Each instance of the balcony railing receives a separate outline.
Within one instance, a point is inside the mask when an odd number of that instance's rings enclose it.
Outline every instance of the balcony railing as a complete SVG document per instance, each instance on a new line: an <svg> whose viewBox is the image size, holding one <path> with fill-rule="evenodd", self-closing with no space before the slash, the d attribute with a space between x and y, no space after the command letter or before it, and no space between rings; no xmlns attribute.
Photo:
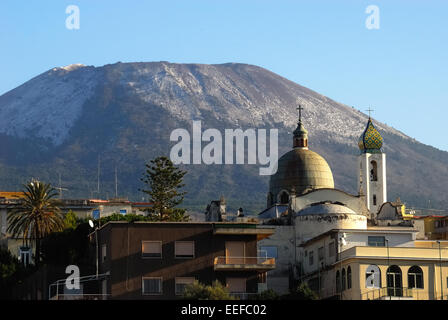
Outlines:
<svg viewBox="0 0 448 320"><path fill-rule="evenodd" d="M412 288L389 287L381 288L370 290L362 294L362 300L377 300L382 299L380 300L390 299L394 300L401 299L407 299L405 300L413 299L414 296Z"/></svg>
<svg viewBox="0 0 448 320"><path fill-rule="evenodd" d="M214 270L255 270L266 271L275 269L275 258L257 257L236 257L223 256L214 258Z"/></svg>

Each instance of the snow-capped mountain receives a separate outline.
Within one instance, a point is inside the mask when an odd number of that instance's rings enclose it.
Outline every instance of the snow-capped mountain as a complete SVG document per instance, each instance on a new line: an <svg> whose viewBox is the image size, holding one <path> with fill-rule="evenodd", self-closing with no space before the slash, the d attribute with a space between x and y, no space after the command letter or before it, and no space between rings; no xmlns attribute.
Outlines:
<svg viewBox="0 0 448 320"><path fill-rule="evenodd" d="M57 172L65 173L64 182L72 188L67 197L91 196L94 189L98 156L102 161L103 197L114 189L111 185L113 178L109 173L116 165L122 174L121 189L124 195L136 196L145 161L161 154L168 154L170 146L169 135L174 128L191 129L191 120L202 120L203 128L278 128L280 133L280 155L292 146L291 132L296 127L298 103L304 107L303 118L310 137L310 147L325 156L334 173L336 186L351 192L356 192L356 171L357 141L366 124L367 116L352 107L341 104L260 67L251 65L231 63L216 65L192 64L176 64L165 62L119 63L97 67L78 64L54 68L30 80L0 97L0 141L3 146L0 156L0 188L18 189L18 183L30 175L56 182ZM447 153L421 144L392 128L375 121L385 140L384 149L388 156L389 199L398 196L412 204L423 205L430 197L432 203L448 204L447 196L438 191L448 186ZM190 195L186 201L192 205L205 206L206 202L223 194L238 201L263 206L265 202L264 196L267 191L267 178L259 177L256 170L247 166L237 166L230 168L203 165L185 167L190 173L187 182ZM423 174L426 167L432 168L431 174Z"/></svg>

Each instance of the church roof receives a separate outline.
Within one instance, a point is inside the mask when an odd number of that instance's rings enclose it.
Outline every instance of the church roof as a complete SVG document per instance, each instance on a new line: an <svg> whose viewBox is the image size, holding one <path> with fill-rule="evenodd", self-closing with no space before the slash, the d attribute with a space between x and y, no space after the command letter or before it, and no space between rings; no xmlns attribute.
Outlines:
<svg viewBox="0 0 448 320"><path fill-rule="evenodd" d="M296 213L297 216L316 215L340 214L343 214L356 215L358 214L351 209L342 204L338 203L317 203L309 206Z"/></svg>
<svg viewBox="0 0 448 320"><path fill-rule="evenodd" d="M368 122L366 128L361 135L358 142L359 149L364 153L377 153L381 152L381 148L383 143L383 139L378 130L374 126L369 116Z"/></svg>
<svg viewBox="0 0 448 320"><path fill-rule="evenodd" d="M311 190L322 188L334 188L334 182L332 172L328 164L322 156L310 150L296 148L288 152L281 157L278 162L278 170L270 179L270 191L273 195L277 195L280 191L285 190L289 192L293 187L299 195Z"/></svg>

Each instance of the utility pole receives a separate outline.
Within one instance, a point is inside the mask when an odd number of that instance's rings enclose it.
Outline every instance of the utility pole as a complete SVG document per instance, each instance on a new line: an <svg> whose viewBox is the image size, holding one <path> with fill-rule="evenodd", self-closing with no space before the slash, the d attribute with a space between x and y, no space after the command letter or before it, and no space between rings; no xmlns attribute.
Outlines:
<svg viewBox="0 0 448 320"><path fill-rule="evenodd" d="M97 180L97 190L98 196L99 198L100 186L100 156L98 156L98 165Z"/></svg>
<svg viewBox="0 0 448 320"><path fill-rule="evenodd" d="M117 168L115 165L115 198L118 198L118 185L117 172Z"/></svg>

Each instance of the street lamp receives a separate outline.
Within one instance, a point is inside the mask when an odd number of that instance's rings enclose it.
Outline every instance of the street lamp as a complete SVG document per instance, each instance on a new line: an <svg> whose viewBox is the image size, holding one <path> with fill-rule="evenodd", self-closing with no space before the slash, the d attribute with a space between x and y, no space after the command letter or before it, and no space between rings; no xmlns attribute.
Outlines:
<svg viewBox="0 0 448 320"><path fill-rule="evenodd" d="M443 293L442 276L442 267L441 250L441 243L438 239L437 241L439 248L439 253L440 269L440 280L441 296L441 300L443 300Z"/></svg>
<svg viewBox="0 0 448 320"><path fill-rule="evenodd" d="M96 278L98 278L98 269L99 265L98 258L98 238L97 233L98 227L95 227L94 223L93 221L89 219L89 225L90 227L95 229L96 247Z"/></svg>

